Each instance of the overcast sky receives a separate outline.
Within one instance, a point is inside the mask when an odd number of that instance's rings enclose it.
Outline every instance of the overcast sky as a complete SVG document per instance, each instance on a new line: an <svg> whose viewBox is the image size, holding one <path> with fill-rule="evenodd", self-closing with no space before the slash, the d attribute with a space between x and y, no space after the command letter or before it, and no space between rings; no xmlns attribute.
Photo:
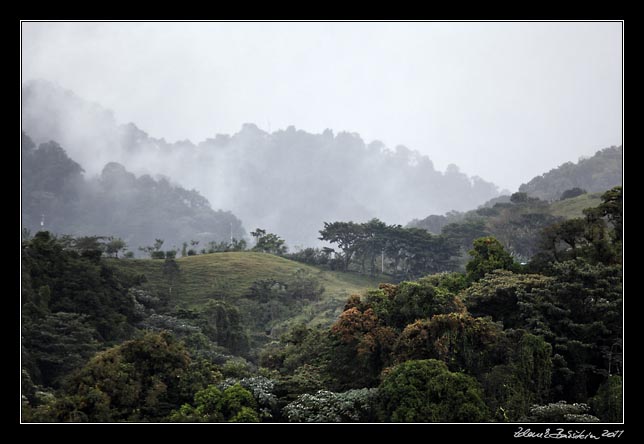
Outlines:
<svg viewBox="0 0 644 444"><path fill-rule="evenodd" d="M440 171L453 162L469 175L478 175L512 191L537 174L605 147L622 144L622 23L591 23L22 23L22 81L38 78L50 80L112 110L120 123L133 122L152 136L172 141L189 139L196 143L219 133L235 134L246 121L273 132L291 125L316 134L328 128L359 133L367 142L378 139L392 149L401 144L428 155Z"/></svg>

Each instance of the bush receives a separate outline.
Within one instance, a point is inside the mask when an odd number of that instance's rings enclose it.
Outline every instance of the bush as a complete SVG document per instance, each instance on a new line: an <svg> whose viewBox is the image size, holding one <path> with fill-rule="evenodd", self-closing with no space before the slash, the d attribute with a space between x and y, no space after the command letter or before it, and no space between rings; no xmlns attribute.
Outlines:
<svg viewBox="0 0 644 444"><path fill-rule="evenodd" d="M150 254L151 258L154 259L165 259L165 252L161 251L152 251Z"/></svg>
<svg viewBox="0 0 644 444"><path fill-rule="evenodd" d="M587 191L578 187L574 187L576 188L569 189L563 192L559 200L563 200L573 198L587 193Z"/></svg>

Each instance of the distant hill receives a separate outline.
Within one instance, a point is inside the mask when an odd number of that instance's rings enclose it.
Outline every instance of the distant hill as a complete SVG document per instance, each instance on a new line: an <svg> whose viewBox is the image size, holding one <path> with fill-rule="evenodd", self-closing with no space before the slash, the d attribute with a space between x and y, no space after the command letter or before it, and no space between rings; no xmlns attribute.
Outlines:
<svg viewBox="0 0 644 444"><path fill-rule="evenodd" d="M413 220L407 224L407 228L422 228L435 234L448 234L454 239L459 240L463 253L461 264L465 263L467 259L466 253L471 247L472 242L476 237L495 236L518 261L527 261L536 253L541 231L548 226L561 220L583 217L583 209L597 207L601 202L601 193L585 193L575 197L553 202L549 202L520 192L509 196L503 196L485 204L477 209L462 213L453 212L446 215L432 215L420 220Z"/></svg>
<svg viewBox="0 0 644 444"><path fill-rule="evenodd" d="M99 176L86 178L80 165L70 158L63 147L52 141L36 146L27 134L22 135L22 226L34 233L43 229L56 233L77 236L120 236L136 254L138 247L153 245L155 239L164 239L163 250L181 248L182 243L197 240L203 248L210 241L230 241L231 235L241 240L246 234L240 220L230 212L214 211L207 200L196 191L187 190L163 177L153 178L148 175L136 176L117 163L112 162L105 165Z"/></svg>
<svg viewBox="0 0 644 444"><path fill-rule="evenodd" d="M622 184L622 166L623 148L614 146L596 152L594 156L581 160L577 163L568 162L523 184L515 194L498 196L489 200L474 210L463 212L453 211L443 215L432 214L421 219L412 219L406 226L410 228L422 228L434 234L440 234L445 230L461 233L463 251L469 249L471 240L478 236L494 235L519 260L527 260L534 254L541 230L550 224L560 220L583 217L583 209L595 207L600 204L602 193L614 187Z"/></svg>
<svg viewBox="0 0 644 444"><path fill-rule="evenodd" d="M403 146L390 149L378 141L367 143L358 134L347 132L335 133L329 129L320 134L312 134L292 127L269 133L252 124L245 124L237 134L215 134L217 122L213 122L213 137L196 144L188 140L172 143L149 135L132 123L121 126L112 112L86 101L69 91L45 81L35 81L23 85L22 127L38 144L56 139L89 176L101 174L104 164L117 162L136 175L164 175L185 188L199 190L215 208L228 209L242 219L249 230L259 227L280 235L290 246L318 244L318 233L324 221L343 220L366 221L375 217L390 223L404 223L412 218L454 210L461 211L473 208L498 195L497 186L478 177L469 177L452 164L444 172L438 171L428 157Z"/></svg>
<svg viewBox="0 0 644 444"><path fill-rule="evenodd" d="M540 176L535 177L526 184L522 184L519 188L519 192L525 192L530 196L550 201L559 200L563 192L575 188L580 188L590 193L601 192L622 184L622 178L623 146L613 146L596 152L594 156L581 160L577 163L568 162Z"/></svg>

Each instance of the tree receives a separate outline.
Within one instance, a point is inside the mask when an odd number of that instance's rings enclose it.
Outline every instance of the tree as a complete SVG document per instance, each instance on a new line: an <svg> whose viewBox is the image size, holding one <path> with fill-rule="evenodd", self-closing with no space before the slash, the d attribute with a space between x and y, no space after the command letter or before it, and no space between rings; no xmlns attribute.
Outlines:
<svg viewBox="0 0 644 444"><path fill-rule="evenodd" d="M505 250L498 240L493 237L483 237L474 241L474 247L469 253L472 258L466 265L467 276L470 281L477 281L482 278L488 273L498 269L512 270L516 268L514 261L510 255Z"/></svg>
<svg viewBox="0 0 644 444"><path fill-rule="evenodd" d="M251 236L255 239L256 243L256 245L259 241L259 239L265 235L266 235L266 230L258 228L255 229L257 230L250 232Z"/></svg>
<svg viewBox="0 0 644 444"><path fill-rule="evenodd" d="M618 264L622 261L622 235L623 228L622 187L616 187L602 194L602 202L598 207L584 209L584 218L571 219L551 226L543 230L539 253L532 262L534 267L539 270L547 268L550 262L561 262L579 257L591 263Z"/></svg>
<svg viewBox="0 0 644 444"><path fill-rule="evenodd" d="M324 293L325 289L319 280L309 272L303 269L297 269L287 283L287 289L288 297L296 301L302 301L307 300L318 301L321 295Z"/></svg>
<svg viewBox="0 0 644 444"><path fill-rule="evenodd" d="M332 243L337 243L339 247L344 253L343 262L343 270L348 271L351 260L356 251L357 243L362 238L362 230L360 225L353 222L334 222L332 223L324 222L324 229L319 231L321 235L318 239Z"/></svg>
<svg viewBox="0 0 644 444"><path fill-rule="evenodd" d="M475 239L489 235L489 233L482 218L468 218L461 222L448 224L442 228L441 234L448 239L453 241L460 247L466 251L471 246Z"/></svg>
<svg viewBox="0 0 644 444"><path fill-rule="evenodd" d="M447 281L446 275L434 275L412 282L405 281L397 285L386 284L381 285L379 289L368 292L364 300L365 308L372 308L379 318L383 320L386 324L399 330L418 319L429 318L437 314L441 314L464 311L464 305L457 299L453 290L448 289L444 286Z"/></svg>
<svg viewBox="0 0 644 444"><path fill-rule="evenodd" d="M199 314L198 324L209 338L221 346L227 348L233 353L243 353L247 351L249 346L248 337L242 323L242 319L241 314L238 308L222 301L210 300L204 305Z"/></svg>
<svg viewBox="0 0 644 444"><path fill-rule="evenodd" d="M98 350L99 344L96 338L97 334L95 329L88 321L88 316L75 313L57 312L59 313L48 314L36 324L32 323L23 326L23 334L24 344L37 369L36 382L48 386L58 387L62 379L70 374L72 370L80 367Z"/></svg>
<svg viewBox="0 0 644 444"><path fill-rule="evenodd" d="M490 418L489 412L483 400L483 394L480 386L474 378L461 373L454 373L449 371L445 363L432 359L427 360L413 360L405 362L394 367L386 373L380 387L382 407L385 414L385 420L396 422L484 422Z"/></svg>
<svg viewBox="0 0 644 444"><path fill-rule="evenodd" d="M621 350L615 345L622 338L622 271L619 265L590 264L581 258L552 264L548 270L551 276L515 274L507 271L495 271L471 286L463 294L464 301L473 315L482 316L492 316L495 321L501 321L506 328L524 329L534 335L543 337L552 347L552 392L555 398L575 402L586 401L604 381L610 367L612 372L621 374Z"/></svg>
<svg viewBox="0 0 644 444"><path fill-rule="evenodd" d="M287 248L285 245L285 241L275 234L271 233L267 233L262 235L257 238L257 242L253 250L277 255L282 255L287 252ZM265 230L259 230L255 232L257 236L257 234Z"/></svg>
<svg viewBox="0 0 644 444"><path fill-rule="evenodd" d="M222 392L219 388L214 385L210 385L204 389L197 392L194 397L194 407L189 404L185 404L177 411L171 413L168 420L175 422L259 422L259 417L256 408L256 402L251 393L239 384L236 384L227 388Z"/></svg>
<svg viewBox="0 0 644 444"><path fill-rule="evenodd" d="M190 242L191 248L187 251L188 256L193 256L197 254L197 250L196 249L200 241L196 240L191 240Z"/></svg>
<svg viewBox="0 0 644 444"><path fill-rule="evenodd" d="M62 406L59 416L69 416L69 412L80 411L91 421L135 421L143 419L153 420L165 417L170 411L172 404L179 399L180 380L189 368L190 358L182 343L175 341L169 333L148 333L138 339L131 340L97 354L74 377L70 384L69 394L73 402L66 407Z"/></svg>
<svg viewBox="0 0 644 444"><path fill-rule="evenodd" d="M467 307L468 311L474 316L490 316L494 321L503 323L505 329L527 328L527 320L524 316L524 310L526 306L533 303L538 289L545 290L551 282L552 278L537 274L518 274L505 270L496 270L468 287L462 294L463 301Z"/></svg>
<svg viewBox="0 0 644 444"><path fill-rule="evenodd" d="M369 262L369 273L373 276L376 272L376 257L384 254L384 250L386 243L386 234L389 227L383 222L375 218L361 225L363 233L362 237L358 242L357 248L362 258L362 272L365 273L365 261ZM381 270L384 269L384 257L381 266Z"/></svg>
<svg viewBox="0 0 644 444"><path fill-rule="evenodd" d="M275 380L262 376L253 376L240 379L228 379L220 386L225 389L236 384L238 384L252 394L256 402L260 419L265 419L269 420L279 415L278 399L275 393Z"/></svg>
<svg viewBox="0 0 644 444"><path fill-rule="evenodd" d="M484 387L486 404L495 414L495 420L503 422L511 422L518 421L529 413L529 409L535 405L550 400L551 379L553 367L552 362L552 347L543 338L532 335L521 330L506 330L499 352L501 359L488 371L478 378Z"/></svg>
<svg viewBox="0 0 644 444"><path fill-rule="evenodd" d="M172 289L176 280L180 275L181 270L176 260L171 256L166 255L166 258L163 265L162 269L162 273L165 279L167 279L168 285L168 291L171 296Z"/></svg>
<svg viewBox="0 0 644 444"><path fill-rule="evenodd" d="M527 203L529 199L527 193L523 192L516 192L511 195L510 200L511 202L516 204Z"/></svg>
<svg viewBox="0 0 644 444"><path fill-rule="evenodd" d="M331 335L336 342L329 364L328 371L334 378L335 387L342 390L375 385L383 368L390 363L390 354L395 342L396 334L394 330L382 322L371 308L367 308L363 311L358 307L352 307L345 310L331 328Z"/></svg>
<svg viewBox="0 0 644 444"><path fill-rule="evenodd" d="M419 320L408 325L403 331L398 339L394 352L397 362L413 359L425 359L429 358L441 360L447 364L450 370L457 372L464 372L473 376L478 377L493 365L498 364L499 349L504 337L501 327L485 318L475 318L466 313L436 314L429 319Z"/></svg>
<svg viewBox="0 0 644 444"><path fill-rule="evenodd" d="M546 255L547 260L554 261L561 261L571 259L586 254L583 250L587 250L589 245L586 238L587 222L581 218L575 218L553 224L543 230L539 244L541 255Z"/></svg>
<svg viewBox="0 0 644 444"><path fill-rule="evenodd" d="M78 249L66 247L71 243L67 240L61 241L47 232L38 232L31 241L23 245L23 265L28 272L32 291L38 296L42 287L47 287L47 308L51 313L60 312L76 313L88 315L87 322L97 330L99 341L121 340L129 335L137 318L134 308L134 303L127 289L141 282L138 277L117 273L101 259L101 252L97 250L84 250L79 253Z"/></svg>
<svg viewBox="0 0 644 444"><path fill-rule="evenodd" d="M559 200L564 200L576 197L587 193L587 191L583 189L578 187L575 187L564 191L561 195Z"/></svg>
<svg viewBox="0 0 644 444"><path fill-rule="evenodd" d="M376 403L379 390L363 388L340 393L336 393L326 390L320 390L313 394L302 394L294 401L284 407L283 412L289 422L373 422L375 418Z"/></svg>
<svg viewBox="0 0 644 444"><path fill-rule="evenodd" d="M153 246L139 247L139 250L149 254L152 259L163 259L166 257L166 253L160 250L165 240L162 239L155 239Z"/></svg>
<svg viewBox="0 0 644 444"><path fill-rule="evenodd" d="M591 258L606 263L621 263L623 227L623 193L621 185L605 192L602 196L602 202L597 208L584 210L589 227L587 237L594 247L593 254ZM610 225L611 230L607 230L602 220L606 220ZM608 236L603 232L608 231Z"/></svg>
<svg viewBox="0 0 644 444"><path fill-rule="evenodd" d="M594 397L590 399L590 403L597 416L604 422L619 422L623 421L623 414L622 410L623 400L623 394L622 377L618 375L611 375L604 384L601 385Z"/></svg>
<svg viewBox="0 0 644 444"><path fill-rule="evenodd" d="M123 250L127 249L127 245L123 239L110 237L105 245L105 250L108 255L112 255L116 258L118 258L118 253Z"/></svg>

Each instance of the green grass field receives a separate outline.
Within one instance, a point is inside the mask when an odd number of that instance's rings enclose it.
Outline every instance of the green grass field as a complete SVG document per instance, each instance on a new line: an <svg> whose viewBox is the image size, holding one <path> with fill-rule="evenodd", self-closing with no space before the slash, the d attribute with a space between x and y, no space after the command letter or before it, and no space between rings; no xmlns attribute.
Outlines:
<svg viewBox="0 0 644 444"><path fill-rule="evenodd" d="M168 295L171 305L188 308L197 308L211 299L223 300L235 304L246 295L253 282L264 279L287 280L299 269L305 270L320 281L325 290L319 300L303 306L301 311L289 321L289 323L304 322L310 325L327 325L334 321L340 313L348 296L355 293L360 294L369 289L376 288L379 283L388 281L386 277L371 277L354 273L348 273L329 271L269 254L250 252L226 252L184 257L176 259L180 269L179 277L172 283L163 275L163 260L138 259L129 259L109 260L115 267L146 276L147 281L142 287L156 293Z"/></svg>
<svg viewBox="0 0 644 444"><path fill-rule="evenodd" d="M589 193L573 198L555 202L551 204L550 209L551 213L555 216L565 217L567 219L583 217L583 210L587 208L595 207L601 204L601 195L604 194L600 192L598 193Z"/></svg>

